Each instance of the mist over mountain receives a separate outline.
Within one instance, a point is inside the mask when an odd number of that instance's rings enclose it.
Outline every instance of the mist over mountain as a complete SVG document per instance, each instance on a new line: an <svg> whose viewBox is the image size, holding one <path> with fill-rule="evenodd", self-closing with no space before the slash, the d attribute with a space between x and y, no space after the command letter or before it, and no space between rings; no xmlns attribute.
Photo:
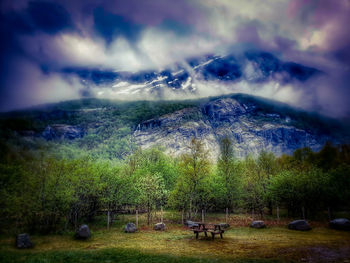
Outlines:
<svg viewBox="0 0 350 263"><path fill-rule="evenodd" d="M3 40L1 44L0 108L1 112L42 104L82 98L102 98L122 100L174 100L193 99L235 93L243 93L287 103L293 106L337 118L349 118L349 46L350 40L347 33L350 7L346 1L303 1L297 0L267 1L266 8L260 8L260 1L209 1L205 0L177 1L141 1L137 0L123 1L53 1L5 0L0 7L0 36Z"/></svg>
<svg viewBox="0 0 350 263"><path fill-rule="evenodd" d="M118 72L84 68L65 68L62 72L68 75L76 75L81 79L81 83L88 88L95 85L99 87L98 91L91 88L91 96L112 96L121 99L181 99L201 97L205 97L209 95L220 95L235 92L256 93L263 92L264 86L273 84L275 95L286 85L291 84L296 85L305 82L322 74L320 70L292 62L285 62L280 60L271 53L259 51L251 51L235 55L231 54L219 56L220 55L208 55L188 58L182 62L177 63L159 71Z"/></svg>

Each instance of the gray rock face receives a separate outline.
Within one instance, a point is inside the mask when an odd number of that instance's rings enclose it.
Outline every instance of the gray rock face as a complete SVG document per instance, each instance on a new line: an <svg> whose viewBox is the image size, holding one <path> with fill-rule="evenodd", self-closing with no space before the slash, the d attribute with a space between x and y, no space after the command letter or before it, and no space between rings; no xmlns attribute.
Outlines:
<svg viewBox="0 0 350 263"><path fill-rule="evenodd" d="M137 231L136 225L133 223L129 223L125 225L124 231L127 233L133 233Z"/></svg>
<svg viewBox="0 0 350 263"><path fill-rule="evenodd" d="M311 228L307 221L303 220L297 220L290 222L288 226L289 229L292 230L306 231L311 230Z"/></svg>
<svg viewBox="0 0 350 263"><path fill-rule="evenodd" d="M335 219L331 221L330 222L329 224L331 228L341 230L350 231L350 221L348 219L342 218L338 218L340 219Z"/></svg>
<svg viewBox="0 0 350 263"><path fill-rule="evenodd" d="M266 114L256 114L254 105L241 104L237 100L230 98L225 98L208 102L199 107L187 108L162 116L157 119L152 119L139 124L134 133L135 143L145 149L155 146L162 146L169 155L177 156L188 151L188 146L193 137L202 140L206 149L210 154L212 159L216 160L219 154L219 142L222 137L227 135L233 142L235 156L239 158L244 158L247 154L257 155L263 150L272 152L278 156L285 154L292 154L296 149L308 146L312 149L317 151L323 146L326 141L331 139L326 136L317 136L307 131L299 129L291 125L291 120L274 113Z"/></svg>
<svg viewBox="0 0 350 263"><path fill-rule="evenodd" d="M155 223L154 230L160 231L164 231L166 229L166 225L163 223L157 223L156 225Z"/></svg>
<svg viewBox="0 0 350 263"><path fill-rule="evenodd" d="M85 225L81 225L77 231L76 230L75 237L77 239L87 239L91 237L91 233L89 228L88 225L84 224Z"/></svg>
<svg viewBox="0 0 350 263"><path fill-rule="evenodd" d="M82 138L85 134L84 130L80 127L76 126L72 126L63 124L55 124L50 126L47 126L45 129L42 133L42 135L46 140L61 139L67 139L72 140L78 138Z"/></svg>
<svg viewBox="0 0 350 263"><path fill-rule="evenodd" d="M212 120L221 121L231 122L233 121L238 117L246 113L247 109L242 106L238 101L228 98L227 99L223 99L214 101L215 102L205 104L202 108L202 112L206 115Z"/></svg>
<svg viewBox="0 0 350 263"><path fill-rule="evenodd" d="M144 149L159 145L163 146L168 154L177 156L187 151L187 147L190 143L193 137L200 138L205 142L205 146L210 148L215 151L214 155L218 155L217 141L212 128L209 122L202 119L202 114L200 110L196 108L187 108L182 110L169 114L163 116L156 120L150 120L140 124L134 133L135 142Z"/></svg>
<svg viewBox="0 0 350 263"><path fill-rule="evenodd" d="M24 233L17 235L16 238L16 247L20 249L28 248L32 248L34 246L33 244L30 240L30 238L28 234Z"/></svg>
<svg viewBox="0 0 350 263"><path fill-rule="evenodd" d="M266 228L266 226L264 222L265 221L253 221L250 226L252 228L260 229L265 228Z"/></svg>

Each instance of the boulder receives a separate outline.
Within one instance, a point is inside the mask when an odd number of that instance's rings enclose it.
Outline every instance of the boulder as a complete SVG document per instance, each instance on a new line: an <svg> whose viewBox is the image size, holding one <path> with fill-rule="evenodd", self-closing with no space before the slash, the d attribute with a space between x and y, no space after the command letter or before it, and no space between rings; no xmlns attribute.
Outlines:
<svg viewBox="0 0 350 263"><path fill-rule="evenodd" d="M231 226L227 223L221 223L219 224L222 229L226 229L230 227Z"/></svg>
<svg viewBox="0 0 350 263"><path fill-rule="evenodd" d="M87 239L91 237L91 233L89 228L88 225L84 224L85 225L81 225L77 231L76 230L75 237L77 239Z"/></svg>
<svg viewBox="0 0 350 263"><path fill-rule="evenodd" d="M288 228L291 230L307 231L312 229L311 228L307 221L305 220L296 220L294 221L293 221L288 224Z"/></svg>
<svg viewBox="0 0 350 263"><path fill-rule="evenodd" d="M133 223L129 223L125 225L124 231L127 233L133 233L137 231L136 225Z"/></svg>
<svg viewBox="0 0 350 263"><path fill-rule="evenodd" d="M252 228L260 229L265 228L266 228L266 226L264 222L264 221L259 220L257 221L253 221L250 226Z"/></svg>
<svg viewBox="0 0 350 263"><path fill-rule="evenodd" d="M350 231L350 221L348 219L342 218L337 218L339 219L335 219L331 221L330 220L329 226L334 229L341 230Z"/></svg>
<svg viewBox="0 0 350 263"><path fill-rule="evenodd" d="M196 227L200 226L198 224L192 221L188 220L185 222L185 225L190 228Z"/></svg>
<svg viewBox="0 0 350 263"><path fill-rule="evenodd" d="M166 225L165 224L161 222L162 223L159 223L155 224L154 229L155 230L160 231L164 231L166 227Z"/></svg>
<svg viewBox="0 0 350 263"><path fill-rule="evenodd" d="M27 248L32 248L34 246L33 244L30 240L30 238L28 234L24 233L20 234L19 233L16 237L16 247L20 249Z"/></svg>

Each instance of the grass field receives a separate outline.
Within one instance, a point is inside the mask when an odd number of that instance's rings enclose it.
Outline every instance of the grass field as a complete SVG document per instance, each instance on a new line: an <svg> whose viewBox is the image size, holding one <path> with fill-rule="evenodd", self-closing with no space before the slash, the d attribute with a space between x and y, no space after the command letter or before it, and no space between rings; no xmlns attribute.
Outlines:
<svg viewBox="0 0 350 263"><path fill-rule="evenodd" d="M250 219L246 216L230 217L231 228L225 232L223 240L218 237L212 240L203 236L196 240L194 234L179 224L167 222L167 230L163 232L158 232L143 224L137 233L129 234L122 231L124 221L131 221L132 216L124 216L108 231L99 223L92 225L92 238L86 241L74 240L72 231L59 235L48 235L44 236L34 235L30 238L35 244L35 248L28 250L19 250L14 247L14 236L0 236L0 262L107 262L350 262L350 233L330 229L321 223L311 223L313 230L306 232L302 232L289 230L284 226L285 222L275 223L267 221L270 226L265 229L258 230L243 226L245 221ZM207 220L212 222L223 219L215 215ZM236 225L239 221L243 225ZM172 217L169 213L168 218Z"/></svg>

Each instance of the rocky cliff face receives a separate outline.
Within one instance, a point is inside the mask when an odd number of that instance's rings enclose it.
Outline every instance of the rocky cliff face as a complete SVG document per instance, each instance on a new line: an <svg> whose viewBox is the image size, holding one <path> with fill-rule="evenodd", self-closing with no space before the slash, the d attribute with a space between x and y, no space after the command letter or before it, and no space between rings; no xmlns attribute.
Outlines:
<svg viewBox="0 0 350 263"><path fill-rule="evenodd" d="M42 135L46 140L61 139L70 139L70 140L83 137L85 133L83 129L81 127L68 125L62 124L53 124L52 126L48 125L42 133Z"/></svg>
<svg viewBox="0 0 350 263"><path fill-rule="evenodd" d="M222 137L226 135L230 137L233 142L236 157L242 158L249 154L257 155L262 151L270 151L277 155L293 153L296 149L307 146L315 150L319 150L327 140L332 140L331 137L313 134L312 132L299 129L293 126L289 117L282 117L276 112L267 113L267 114L256 113L254 104L244 104L232 98L224 98L205 103L198 107L188 108L182 110L140 123L137 127L134 133L135 142L144 149L158 145L164 147L167 153L176 156L187 151L190 140L194 137L203 141L213 160L217 158L219 154L219 142Z"/></svg>

